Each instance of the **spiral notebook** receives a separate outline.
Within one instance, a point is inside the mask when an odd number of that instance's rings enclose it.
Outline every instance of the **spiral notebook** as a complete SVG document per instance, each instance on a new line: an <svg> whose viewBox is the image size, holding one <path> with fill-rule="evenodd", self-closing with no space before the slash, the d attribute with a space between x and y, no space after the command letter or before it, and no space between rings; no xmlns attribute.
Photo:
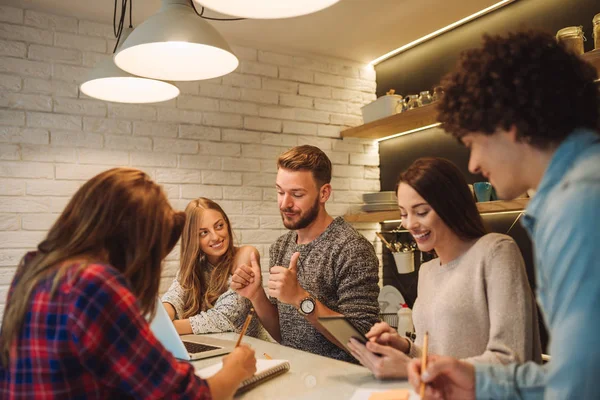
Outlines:
<svg viewBox="0 0 600 400"><path fill-rule="evenodd" d="M242 382L239 388L237 389L236 394L242 393L255 387L267 381L288 371L289 371L290 367L289 361L280 359L274 359L270 360L262 359L257 359L257 365L256 363L257 370L254 376ZM202 378L205 379L209 378L218 372L222 367L222 363L220 362L213 365L196 371L195 373Z"/></svg>

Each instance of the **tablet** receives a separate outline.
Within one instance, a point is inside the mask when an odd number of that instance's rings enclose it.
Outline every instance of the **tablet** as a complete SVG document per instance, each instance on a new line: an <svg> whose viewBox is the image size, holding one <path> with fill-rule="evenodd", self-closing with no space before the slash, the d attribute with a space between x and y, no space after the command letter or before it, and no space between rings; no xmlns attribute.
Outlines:
<svg viewBox="0 0 600 400"><path fill-rule="evenodd" d="M362 344L366 344L368 340L350 321L343 316L331 316L327 317L318 317L318 320L321 325L346 348L346 349L350 354L350 350L347 346L348 341L349 343L350 338L354 338Z"/></svg>

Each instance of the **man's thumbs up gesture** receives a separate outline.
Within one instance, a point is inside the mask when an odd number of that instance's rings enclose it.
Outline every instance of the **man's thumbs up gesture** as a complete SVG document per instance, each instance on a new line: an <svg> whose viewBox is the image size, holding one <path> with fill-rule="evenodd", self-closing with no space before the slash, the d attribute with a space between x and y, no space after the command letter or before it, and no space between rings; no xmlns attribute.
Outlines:
<svg viewBox="0 0 600 400"><path fill-rule="evenodd" d="M300 254L299 252L295 252L291 258L289 268L281 266L273 266L270 270L270 276L268 284L269 295L284 303L292 305L298 308L301 300L306 297L307 293L299 284L297 278L297 264Z"/></svg>

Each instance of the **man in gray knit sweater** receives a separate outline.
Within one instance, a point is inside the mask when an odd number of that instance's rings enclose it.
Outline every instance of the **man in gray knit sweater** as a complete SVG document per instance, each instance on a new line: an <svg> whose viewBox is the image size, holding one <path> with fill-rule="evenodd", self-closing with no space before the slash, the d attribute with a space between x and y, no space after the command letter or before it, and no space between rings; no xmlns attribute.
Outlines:
<svg viewBox="0 0 600 400"><path fill-rule="evenodd" d="M297 146L283 154L277 160L278 170L276 185L278 196L278 203L284 226L291 231L280 237L270 248L270 276L268 284L269 299L262 287L260 267L254 258L251 266L241 266L234 272L231 287L241 295L250 299L261 322L274 339L287 346L340 360L354 361L351 355L337 345L335 340L318 322L318 317L343 315L365 334L378 319L378 262L372 245L341 217L334 219L325 211L325 204L331 194L331 162L321 150L313 146Z"/></svg>

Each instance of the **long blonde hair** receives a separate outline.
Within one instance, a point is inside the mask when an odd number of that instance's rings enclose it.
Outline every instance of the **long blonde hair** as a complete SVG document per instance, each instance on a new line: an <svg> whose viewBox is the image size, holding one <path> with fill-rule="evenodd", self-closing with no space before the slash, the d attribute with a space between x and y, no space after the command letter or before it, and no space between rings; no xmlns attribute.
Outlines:
<svg viewBox="0 0 600 400"><path fill-rule="evenodd" d="M233 235L229 219L221 207L215 201L201 197L190 202L185 210L186 220L182 235L180 261L179 283L185 291L184 302L184 312L182 318L187 318L196 314L201 311L205 311L212 308L217 298L228 289L228 279L230 275L235 251L233 241ZM227 230L229 237L229 244L225 253L211 271L207 278L204 272L208 270L208 263L206 255L200 248L199 233L199 223L202 218L203 212L208 209L216 210L221 214L227 225Z"/></svg>
<svg viewBox="0 0 600 400"><path fill-rule="evenodd" d="M21 331L32 293L39 282L54 275L51 296L55 293L60 280L66 274L70 264L62 262L75 258L82 258L92 262L105 253L109 263L123 274L131 286L144 314L153 316L159 288L162 259L171 251L180 236L185 217L183 213L173 210L160 186L154 183L144 172L129 168L115 168L101 173L88 181L76 192L58 219L50 229L46 238L38 246L37 254L27 264L22 260L17 271L14 285L2 320L2 336L0 340L0 356L4 365L8 365L10 347ZM87 267L85 261L79 271Z"/></svg>

